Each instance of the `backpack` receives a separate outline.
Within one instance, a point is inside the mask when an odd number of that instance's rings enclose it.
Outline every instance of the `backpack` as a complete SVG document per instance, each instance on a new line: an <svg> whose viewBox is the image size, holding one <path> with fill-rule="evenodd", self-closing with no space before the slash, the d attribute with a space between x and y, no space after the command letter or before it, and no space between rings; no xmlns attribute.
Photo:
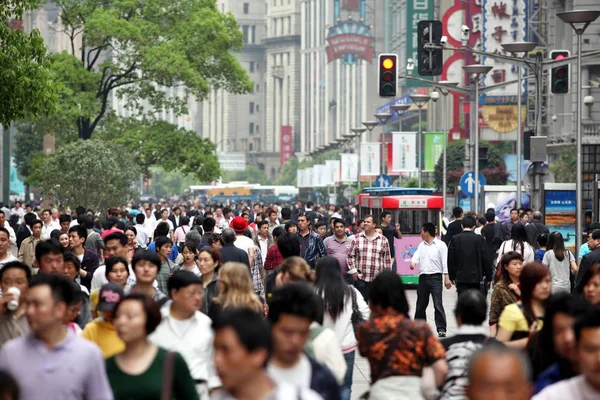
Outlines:
<svg viewBox="0 0 600 400"><path fill-rule="evenodd" d="M492 241L492 247L494 252L497 252L504 241L503 238L503 234L501 225L498 223L494 223L494 233Z"/></svg>

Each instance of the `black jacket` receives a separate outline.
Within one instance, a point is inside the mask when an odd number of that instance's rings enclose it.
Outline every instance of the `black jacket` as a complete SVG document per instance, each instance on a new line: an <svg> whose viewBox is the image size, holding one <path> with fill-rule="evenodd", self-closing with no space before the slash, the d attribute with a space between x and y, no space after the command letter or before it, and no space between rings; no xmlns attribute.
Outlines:
<svg viewBox="0 0 600 400"><path fill-rule="evenodd" d="M229 262L239 262L245 264L250 271L250 266L248 253L245 251L236 247L231 243L226 244L219 250L221 254L221 260L222 264Z"/></svg>
<svg viewBox="0 0 600 400"><path fill-rule="evenodd" d="M487 243L483 236L475 234L473 231L464 231L453 237L448 250L448 271L450 280L460 283L468 283L473 284L481 282L484 275L488 283L492 281L492 262L487 250Z"/></svg>
<svg viewBox="0 0 600 400"><path fill-rule="evenodd" d="M460 234L462 231L462 221L460 220L454 220L448 225L446 234L444 237L444 242L445 242L447 246L449 246L454 236Z"/></svg>
<svg viewBox="0 0 600 400"><path fill-rule="evenodd" d="M595 264L600 262L600 247L598 247L591 252L583 256L578 272L576 276L575 287L575 292L582 293L583 289L584 288L580 287L582 279L586 272Z"/></svg>
<svg viewBox="0 0 600 400"><path fill-rule="evenodd" d="M527 237L529 243L534 249L538 249L537 242L538 237L542 234L549 234L550 232L548 228L541 222L537 221L533 221L525 226Z"/></svg>
<svg viewBox="0 0 600 400"><path fill-rule="evenodd" d="M328 368L310 357L309 358L311 365L311 374L310 389L316 392L323 397L324 400L340 400L340 389L333 375Z"/></svg>

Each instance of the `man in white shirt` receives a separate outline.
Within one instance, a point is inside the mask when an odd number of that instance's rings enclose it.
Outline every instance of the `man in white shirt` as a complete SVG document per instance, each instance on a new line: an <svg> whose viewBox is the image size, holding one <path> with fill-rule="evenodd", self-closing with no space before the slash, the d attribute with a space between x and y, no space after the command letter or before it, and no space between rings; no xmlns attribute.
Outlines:
<svg viewBox="0 0 600 400"><path fill-rule="evenodd" d="M243 218L238 216L232 219L230 226L236 233L236 239L234 243L235 247L243 250L248 254L251 269L254 265L254 241L246 236L245 237L244 233L248 228L248 222Z"/></svg>
<svg viewBox="0 0 600 400"><path fill-rule="evenodd" d="M213 362L213 333L211 329L211 319L199 311L202 302L203 292L202 280L192 272L184 270L179 270L168 279L168 290L172 300L170 306L161 308L163 319L155 331L150 335L149 340L156 345L173 352L179 352L184 358L190 370L191 375L195 381L198 392L201 400L208 400L208 391L220 387L221 383L217 375Z"/></svg>
<svg viewBox="0 0 600 400"><path fill-rule="evenodd" d="M19 261L13 254L9 252L10 240L10 235L8 230L4 227L0 227L0 270L4 264L14 261Z"/></svg>
<svg viewBox="0 0 600 400"><path fill-rule="evenodd" d="M445 337L447 328L445 310L444 312L442 297L443 283L449 290L452 286L448 276L447 259L448 250L446 244L435 237L436 229L434 223L423 223L420 234L423 241L419 245L411 260L410 269L414 269L418 264L419 268L419 281L417 291L417 302L415 314L415 319L421 319L426 320L426 312L429 302L430 295L433 299L435 311L435 321L438 334L439 337Z"/></svg>
<svg viewBox="0 0 600 400"><path fill-rule="evenodd" d="M574 327L576 342L576 351L581 375L557 383L549 386L533 397L533 400L575 400L600 399L600 310L596 308L590 308L590 310L576 320Z"/></svg>
<svg viewBox="0 0 600 400"><path fill-rule="evenodd" d="M52 213L50 209L45 209L42 213L42 219L43 223L42 228L42 236L41 234L42 240L49 239L52 231L56 229L59 230L61 229L59 224L53 220Z"/></svg>
<svg viewBox="0 0 600 400"><path fill-rule="evenodd" d="M215 365L222 382L222 388L211 394L211 400L267 399L272 400L318 400L323 398L310 389L300 388L289 383L270 377L266 370L265 366L272 348L271 333L268 323L258 314L248 309L241 308L222 311L213 323L214 340Z"/></svg>
<svg viewBox="0 0 600 400"><path fill-rule="evenodd" d="M145 227L145 222L146 218L144 214L140 213L135 216L136 225L134 226L137 232L136 238L139 244L142 248L146 248L149 243L149 235Z"/></svg>
<svg viewBox="0 0 600 400"><path fill-rule="evenodd" d="M9 233L10 249L12 254L15 255L18 251L17 247L16 246L16 235L14 230L6 219L6 213L2 210L0 208L0 227L4 227Z"/></svg>

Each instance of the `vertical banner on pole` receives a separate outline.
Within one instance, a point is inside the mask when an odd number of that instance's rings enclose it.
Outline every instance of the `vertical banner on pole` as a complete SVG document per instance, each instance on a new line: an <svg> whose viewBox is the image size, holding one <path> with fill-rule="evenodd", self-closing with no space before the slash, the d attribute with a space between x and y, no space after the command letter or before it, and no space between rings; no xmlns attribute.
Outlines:
<svg viewBox="0 0 600 400"><path fill-rule="evenodd" d="M313 175L315 184L313 185L316 187L325 187L326 185L326 166L323 164L313 165Z"/></svg>
<svg viewBox="0 0 600 400"><path fill-rule="evenodd" d="M380 143L361 143L360 160L360 176L378 176L380 173L381 156L380 151Z"/></svg>
<svg viewBox="0 0 600 400"><path fill-rule="evenodd" d="M416 158L417 151L416 146L416 132L393 132L393 138L392 142L393 150L393 171L398 172L413 172L417 171L416 164L417 159Z"/></svg>
<svg viewBox="0 0 600 400"><path fill-rule="evenodd" d="M441 132L425 132L425 145L424 154L425 158L424 163L424 172L434 172L435 167L439 159L443 153L443 144L444 134Z"/></svg>
<svg viewBox="0 0 600 400"><path fill-rule="evenodd" d="M358 176L358 155L354 153L345 153L341 155L341 182L357 182Z"/></svg>
<svg viewBox="0 0 600 400"><path fill-rule="evenodd" d="M297 169L296 185L298 188L302 188L303 186L303 170L301 169Z"/></svg>
<svg viewBox="0 0 600 400"><path fill-rule="evenodd" d="M329 184L336 184L340 182L341 175L340 174L340 161L338 160L327 160L325 165L328 167L328 172L330 175L330 179L328 180L332 183Z"/></svg>
<svg viewBox="0 0 600 400"><path fill-rule="evenodd" d="M313 169L312 167L304 169L305 173L304 177L305 187L310 187L310 188L314 187L313 176Z"/></svg>

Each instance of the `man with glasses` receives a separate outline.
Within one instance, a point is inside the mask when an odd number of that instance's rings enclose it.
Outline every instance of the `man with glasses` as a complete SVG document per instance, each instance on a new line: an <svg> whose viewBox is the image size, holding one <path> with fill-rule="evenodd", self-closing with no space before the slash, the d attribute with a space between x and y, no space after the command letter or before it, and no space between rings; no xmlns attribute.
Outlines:
<svg viewBox="0 0 600 400"><path fill-rule="evenodd" d="M352 274L356 286L363 296L366 302L368 301L370 287L372 282L378 274L384 270L391 270L391 256L389 243L384 236L376 232L376 227L373 216L369 215L364 218L364 231L354 236L352 240L348 254L348 274Z"/></svg>

